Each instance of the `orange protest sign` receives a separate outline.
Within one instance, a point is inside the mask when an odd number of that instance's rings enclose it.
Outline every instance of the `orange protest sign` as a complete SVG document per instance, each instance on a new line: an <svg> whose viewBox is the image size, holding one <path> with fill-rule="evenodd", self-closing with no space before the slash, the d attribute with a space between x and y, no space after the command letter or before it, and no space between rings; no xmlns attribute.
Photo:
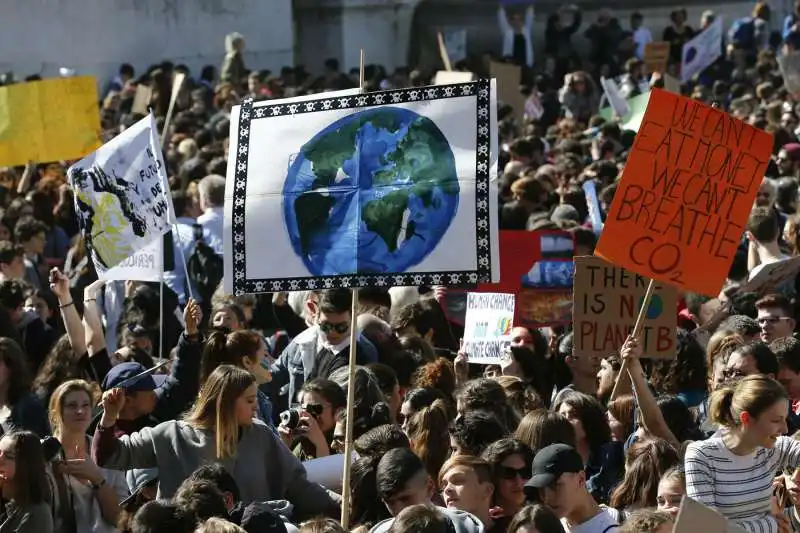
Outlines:
<svg viewBox="0 0 800 533"><path fill-rule="evenodd" d="M719 294L738 246L773 147L772 135L733 118L724 111L662 90L654 89L616 192L596 251L597 255L638 274L694 292L714 297Z"/></svg>

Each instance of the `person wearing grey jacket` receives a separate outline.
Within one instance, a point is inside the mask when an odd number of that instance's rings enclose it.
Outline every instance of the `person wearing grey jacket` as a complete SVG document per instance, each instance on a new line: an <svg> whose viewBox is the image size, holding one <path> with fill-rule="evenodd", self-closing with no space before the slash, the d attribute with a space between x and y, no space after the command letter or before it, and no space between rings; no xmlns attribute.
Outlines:
<svg viewBox="0 0 800 533"><path fill-rule="evenodd" d="M180 484L197 468L207 463L218 462L232 474L239 488L241 500L246 504L254 501L287 500L294 505L295 520L321 515L338 516L339 508L324 488L308 481L305 469L267 425L255 418L257 389L253 375L237 366L221 365L213 371L202 388L194 407L183 420L165 422L129 435L116 437L114 433L116 418L125 401L124 392L117 388L104 393L102 404L104 409L103 417L94 434L92 452L95 463L107 469L126 470L134 468L159 468L158 498L171 498Z"/></svg>

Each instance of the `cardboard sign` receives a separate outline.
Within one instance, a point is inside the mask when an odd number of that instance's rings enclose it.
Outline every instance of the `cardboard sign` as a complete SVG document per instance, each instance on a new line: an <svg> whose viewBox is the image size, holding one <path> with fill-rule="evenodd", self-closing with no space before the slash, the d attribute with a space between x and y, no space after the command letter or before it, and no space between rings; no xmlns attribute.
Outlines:
<svg viewBox="0 0 800 533"><path fill-rule="evenodd" d="M694 292L714 297L719 294L738 246L773 148L772 135L731 117L725 111L658 89L654 89L605 223L595 254L638 274Z"/></svg>
<svg viewBox="0 0 800 533"><path fill-rule="evenodd" d="M673 533L695 533L701 531L704 533L745 533L744 529L736 524L728 521L725 517L716 511L701 504L685 495L682 501Z"/></svg>
<svg viewBox="0 0 800 533"><path fill-rule="evenodd" d="M470 292L467 296L467 306L462 350L467 353L469 363L492 364L499 364L499 360L510 345L514 311L515 298L513 294L487 293L476 293Z"/></svg>
<svg viewBox="0 0 800 533"><path fill-rule="evenodd" d="M442 85L464 83L470 82L474 80L475 76L472 72L450 71L438 71L435 76L434 81L434 85Z"/></svg>
<svg viewBox="0 0 800 533"><path fill-rule="evenodd" d="M24 165L29 161L43 162L78 159L92 152L102 144L100 138L101 130L96 78L89 76L58 78L0 87L0 166Z"/></svg>
<svg viewBox="0 0 800 533"><path fill-rule="evenodd" d="M776 288L790 280L795 278L800 272L800 257L793 257L788 259L767 264L762 267L754 277L741 286L737 292L742 293L750 292L760 294L765 294L770 292L774 292Z"/></svg>
<svg viewBox="0 0 800 533"><path fill-rule="evenodd" d="M573 315L576 354L605 357L620 350L627 336L633 330L649 281L645 278L592 256L575 257L575 275ZM676 352L677 304L677 292L673 287L658 283L646 315L645 325L642 331L644 346L643 356L648 358L665 359L675 358Z"/></svg>
<svg viewBox="0 0 800 533"><path fill-rule="evenodd" d="M792 52L788 54L781 54L777 56L779 67L784 79L785 84L790 93L794 95L800 93L800 52Z"/></svg>
<svg viewBox="0 0 800 533"><path fill-rule="evenodd" d="M490 64L490 75L497 80L498 88L498 99L502 102L512 107L517 122L521 124L524 118L526 99L520 92L521 74L521 68L517 65L492 61Z"/></svg>
<svg viewBox="0 0 800 533"><path fill-rule="evenodd" d="M647 68L651 72L665 72L668 64L670 48L670 42L661 41L659 42L653 42L645 44L644 56L643 60Z"/></svg>
<svg viewBox="0 0 800 533"><path fill-rule="evenodd" d="M151 103L153 91L151 87L141 84L136 86L136 91L131 109L131 112L136 114L145 115L149 114L149 110Z"/></svg>

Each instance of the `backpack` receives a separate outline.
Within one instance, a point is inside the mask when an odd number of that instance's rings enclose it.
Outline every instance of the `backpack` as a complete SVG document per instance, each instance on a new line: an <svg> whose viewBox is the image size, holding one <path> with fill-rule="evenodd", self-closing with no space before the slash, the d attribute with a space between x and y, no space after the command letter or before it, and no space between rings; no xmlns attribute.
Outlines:
<svg viewBox="0 0 800 533"><path fill-rule="evenodd" d="M736 46L737 48L748 49L755 47L755 20L749 17L745 17L735 20L729 31L728 37L730 42Z"/></svg>
<svg viewBox="0 0 800 533"><path fill-rule="evenodd" d="M195 247L187 262L188 277L196 289L199 297L203 301L210 301L213 295L223 278L224 272L224 260L203 240L203 228L198 224L194 224Z"/></svg>

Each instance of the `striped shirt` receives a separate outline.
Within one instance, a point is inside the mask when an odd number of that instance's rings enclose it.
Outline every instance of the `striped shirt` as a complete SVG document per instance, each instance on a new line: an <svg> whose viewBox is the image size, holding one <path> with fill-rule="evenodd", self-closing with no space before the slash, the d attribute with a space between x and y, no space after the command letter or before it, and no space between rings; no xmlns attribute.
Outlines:
<svg viewBox="0 0 800 533"><path fill-rule="evenodd" d="M690 443L685 454L686 490L687 496L717 511L749 532L758 533L778 533L778 525L770 513L773 479L787 466L795 467L800 466L800 441L787 437L779 437L773 448L760 448L746 456L737 456L726 447L721 437L714 436L704 441Z"/></svg>

